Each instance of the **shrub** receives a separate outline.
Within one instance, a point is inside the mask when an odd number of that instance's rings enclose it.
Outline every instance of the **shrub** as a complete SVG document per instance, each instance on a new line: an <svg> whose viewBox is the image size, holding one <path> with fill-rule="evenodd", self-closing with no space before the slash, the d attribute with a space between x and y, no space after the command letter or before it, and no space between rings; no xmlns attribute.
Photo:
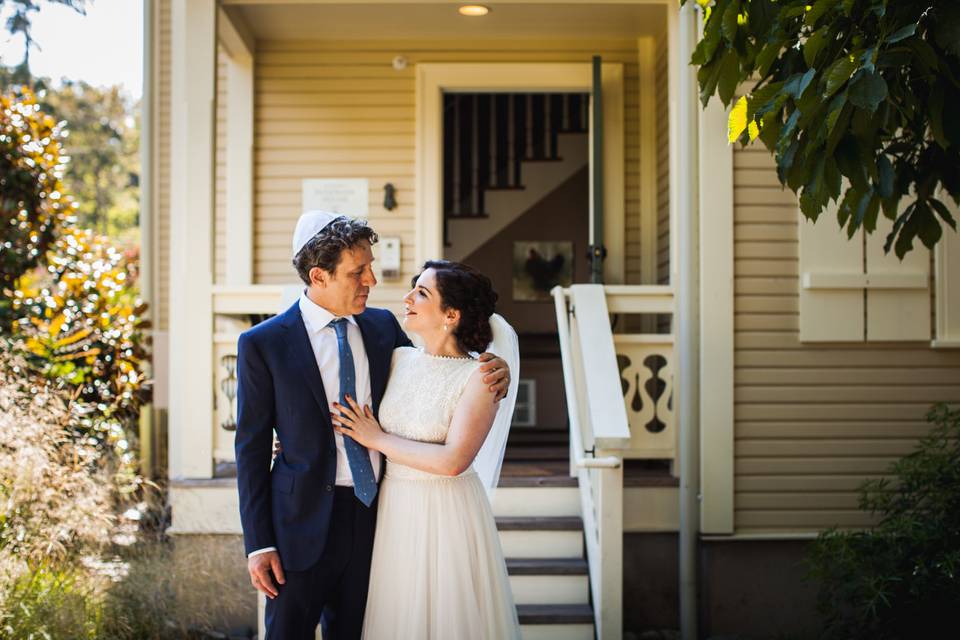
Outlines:
<svg viewBox="0 0 960 640"><path fill-rule="evenodd" d="M99 637L100 621L100 609L95 596L95 588L90 575L81 569L67 565L56 568L44 564L18 576L4 594L4 600L0 608L0 640L93 640Z"/></svg>
<svg viewBox="0 0 960 640"><path fill-rule="evenodd" d="M97 466L98 450L88 442L70 437L69 424L75 420L66 399L46 385L25 375L27 368L22 359L13 356L7 343L0 365L0 571L5 570L8 575L15 573L15 567L64 560L86 550L98 548L108 542L112 524L111 482L109 476Z"/></svg>
<svg viewBox="0 0 960 640"><path fill-rule="evenodd" d="M821 534L811 548L809 558L809 575L819 583L818 605L825 621L824 637L883 639L941 637L942 630L953 628L955 611L960 604L960 437L960 412L938 404L929 413L926 419L934 425L914 451L891 466L892 482L886 478L866 481L861 488L860 507L879 517L877 527L867 531L842 531L834 529Z"/></svg>
<svg viewBox="0 0 960 640"><path fill-rule="evenodd" d="M98 414L130 426L151 394L142 368L148 357L146 329L150 326L143 316L146 307L137 297L134 283L137 273L136 255L121 253L105 238L86 230L68 229L52 245L45 278L32 282L25 278L14 297L13 309L18 319L14 327L15 333L24 338L28 362L46 377L67 388L74 399L87 404Z"/></svg>
<svg viewBox="0 0 960 640"><path fill-rule="evenodd" d="M52 118L41 111L31 90L24 89L19 94L0 95L0 294L0 328L10 327L10 298L20 276L41 263L55 239L58 226L69 220L75 205L65 194L61 180L66 158L60 155L65 130Z"/></svg>

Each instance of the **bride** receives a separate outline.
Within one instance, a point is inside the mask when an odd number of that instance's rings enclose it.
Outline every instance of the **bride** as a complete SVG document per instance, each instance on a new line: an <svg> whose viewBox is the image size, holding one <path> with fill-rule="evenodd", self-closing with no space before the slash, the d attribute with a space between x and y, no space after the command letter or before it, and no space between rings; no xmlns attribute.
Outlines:
<svg viewBox="0 0 960 640"><path fill-rule="evenodd" d="M403 347L393 350L390 379L376 421L369 406L360 407L348 396L348 406L335 404L334 428L365 446L382 452L387 458L386 473L382 482L363 635L368 640L392 638L427 639L451 638L504 639L520 637L517 615L487 491L496 486L515 398L516 381L500 409L478 372L479 362L469 354L484 351L494 337L493 351L508 361L513 379L518 380L516 334L494 310L497 297L488 278L465 264L429 260L404 299L404 328L420 336L423 348Z"/></svg>

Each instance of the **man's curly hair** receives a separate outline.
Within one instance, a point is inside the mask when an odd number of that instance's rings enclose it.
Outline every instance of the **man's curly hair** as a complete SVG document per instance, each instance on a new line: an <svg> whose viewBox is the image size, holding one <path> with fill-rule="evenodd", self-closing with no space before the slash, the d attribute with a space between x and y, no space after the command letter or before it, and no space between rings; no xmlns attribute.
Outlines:
<svg viewBox="0 0 960 640"><path fill-rule="evenodd" d="M333 275L341 260L343 251L351 249L366 239L373 246L378 240L378 234L363 220L339 216L332 221L305 244L293 259L292 263L302 281L309 286L310 282L309 272L313 267L318 267Z"/></svg>

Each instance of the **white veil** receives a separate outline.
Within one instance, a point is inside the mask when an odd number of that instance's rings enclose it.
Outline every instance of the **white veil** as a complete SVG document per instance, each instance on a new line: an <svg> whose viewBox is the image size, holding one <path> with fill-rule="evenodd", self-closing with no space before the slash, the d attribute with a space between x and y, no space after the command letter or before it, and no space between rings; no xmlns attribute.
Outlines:
<svg viewBox="0 0 960 640"><path fill-rule="evenodd" d="M490 318L493 340L487 350L501 358L507 363L510 371L510 384L506 397L501 400L492 426L481 448L474 459L473 466L491 499L498 482L517 397L519 382L519 347L517 335L508 322L498 314L494 313Z"/></svg>

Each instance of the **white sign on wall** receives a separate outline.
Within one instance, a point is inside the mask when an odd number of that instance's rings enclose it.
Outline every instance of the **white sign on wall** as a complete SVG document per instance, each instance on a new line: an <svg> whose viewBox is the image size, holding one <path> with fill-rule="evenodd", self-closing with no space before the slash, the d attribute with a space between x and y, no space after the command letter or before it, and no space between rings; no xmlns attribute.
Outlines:
<svg viewBox="0 0 960 640"><path fill-rule="evenodd" d="M338 178L334 179L303 179L302 184L302 211L321 210L356 217L367 217L369 211L368 180L363 178Z"/></svg>

